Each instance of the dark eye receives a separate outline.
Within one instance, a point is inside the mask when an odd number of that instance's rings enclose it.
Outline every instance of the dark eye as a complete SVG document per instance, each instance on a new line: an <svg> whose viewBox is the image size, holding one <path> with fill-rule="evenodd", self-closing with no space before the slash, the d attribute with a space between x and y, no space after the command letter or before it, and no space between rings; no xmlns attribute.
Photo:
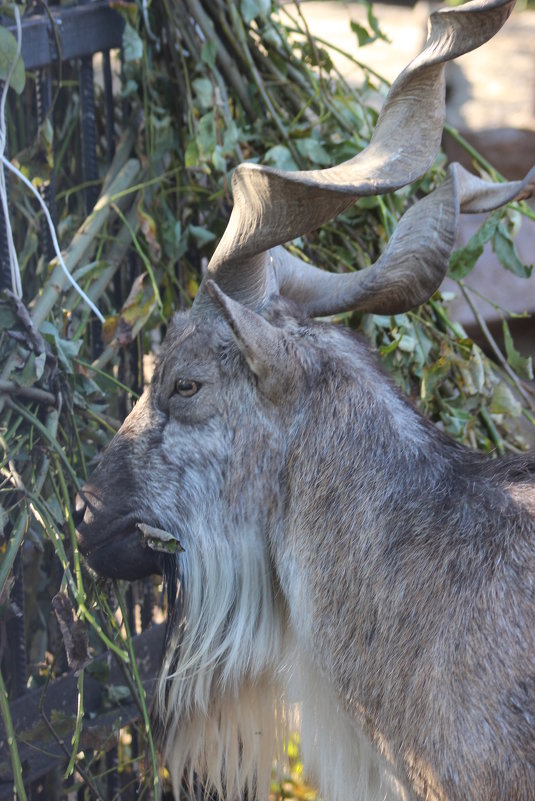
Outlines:
<svg viewBox="0 0 535 801"><path fill-rule="evenodd" d="M201 383L189 379L179 378L175 384L175 389L176 393L183 397L190 397L196 394L201 387Z"/></svg>

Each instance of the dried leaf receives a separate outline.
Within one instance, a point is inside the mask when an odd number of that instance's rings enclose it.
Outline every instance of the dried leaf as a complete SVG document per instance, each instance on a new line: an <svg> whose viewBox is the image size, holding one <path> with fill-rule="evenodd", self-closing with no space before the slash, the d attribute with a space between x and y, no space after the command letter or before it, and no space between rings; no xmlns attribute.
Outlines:
<svg viewBox="0 0 535 801"><path fill-rule="evenodd" d="M167 553L175 553L185 551L179 541L170 532L142 523L138 523L137 526L143 534L144 541L151 549Z"/></svg>
<svg viewBox="0 0 535 801"><path fill-rule="evenodd" d="M14 162L28 179L37 187L49 182L51 180L54 164L53 141L54 136L52 125L48 116L43 123L39 127L37 136L30 147L26 148L18 153Z"/></svg>
<svg viewBox="0 0 535 801"><path fill-rule="evenodd" d="M118 730L107 725L97 723L92 725L85 724L81 732L80 737L79 745L82 750L102 751L106 752L117 745L119 737Z"/></svg>
<svg viewBox="0 0 535 801"><path fill-rule="evenodd" d="M117 327L119 319L119 315L112 315L106 319L102 326L102 340L106 345L110 343L114 338L116 334Z"/></svg>
<svg viewBox="0 0 535 801"><path fill-rule="evenodd" d="M152 257L155 261L159 261L161 257L161 246L157 237L157 227L154 218L147 212L143 208L143 200L141 200L137 208L137 217L141 231L149 247Z"/></svg>
<svg viewBox="0 0 535 801"><path fill-rule="evenodd" d="M57 593L52 600L52 606L56 615L63 639L68 662L69 666L73 671L77 672L84 668L91 659L88 649L88 635L85 623L77 618L69 598L62 593Z"/></svg>

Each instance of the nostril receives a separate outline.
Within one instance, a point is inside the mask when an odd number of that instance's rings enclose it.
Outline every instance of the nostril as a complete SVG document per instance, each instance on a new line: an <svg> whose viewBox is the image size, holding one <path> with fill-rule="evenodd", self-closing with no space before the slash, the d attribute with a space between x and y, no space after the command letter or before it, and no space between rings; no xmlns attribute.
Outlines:
<svg viewBox="0 0 535 801"><path fill-rule="evenodd" d="M82 523L87 505L85 501L81 495L77 493L75 500L75 507L73 513L73 520L76 528Z"/></svg>

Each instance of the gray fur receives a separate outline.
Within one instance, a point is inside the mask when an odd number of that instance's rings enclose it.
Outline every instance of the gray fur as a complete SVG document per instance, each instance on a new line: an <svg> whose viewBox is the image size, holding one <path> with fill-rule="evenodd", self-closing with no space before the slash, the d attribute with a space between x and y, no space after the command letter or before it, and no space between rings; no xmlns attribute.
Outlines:
<svg viewBox="0 0 535 801"><path fill-rule="evenodd" d="M164 570L172 592L179 575L156 704L163 749L177 795L183 778L196 774L228 801L268 798L272 760L283 757L289 732L299 727L306 769L329 801L535 801L535 457L492 462L451 442L418 414L382 372L365 344L340 327L305 319L352 309L393 314L425 302L440 284L448 268L459 213L490 209L530 193L535 186L535 168L518 183L490 185L452 164L445 182L407 211L378 262L356 273L325 273L276 247L325 223L358 197L390 191L419 178L432 162L439 146L444 116L444 64L483 43L498 31L513 7L511 0L477 0L432 15L427 46L393 84L368 147L337 168L290 173L247 163L237 168L233 180L234 206L230 222L212 258L190 314L178 316L167 335L153 381L117 435L82 494L83 518L77 536L91 567L106 575L133 578ZM185 552L165 558L146 547L136 523L178 538Z"/></svg>
<svg viewBox="0 0 535 801"><path fill-rule="evenodd" d="M125 548L125 576L154 571L154 556L140 545L123 546L135 520L172 532L186 550L178 559L185 605L176 612L162 673L158 706L168 763L177 789L184 771L197 771L228 800L245 792L267 798L270 766L292 725L301 725L305 756L324 796L334 801L393 798L459 801L534 801L535 786L535 458L493 461L459 446L437 431L400 395L362 341L340 327L301 319L294 304L274 297L261 315L273 331L266 343L265 361L272 367L268 393L263 392L262 343L243 342L255 314L234 303L232 328L226 312L194 328L186 315L178 316L167 336L153 382L112 443L84 493L89 506L78 536L90 562L102 572L121 570L105 556ZM174 389L178 377L199 381L203 386L195 396L182 399ZM282 368L279 394L272 352L284 346L289 362Z"/></svg>

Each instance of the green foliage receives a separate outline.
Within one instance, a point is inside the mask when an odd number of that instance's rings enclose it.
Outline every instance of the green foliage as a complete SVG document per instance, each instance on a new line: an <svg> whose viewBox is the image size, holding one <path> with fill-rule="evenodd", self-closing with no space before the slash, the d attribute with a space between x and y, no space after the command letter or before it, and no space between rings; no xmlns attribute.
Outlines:
<svg viewBox="0 0 535 801"><path fill-rule="evenodd" d="M351 88L337 72L325 48L312 38L289 6L262 1L161 0L144 13L133 2L120 5L126 20L120 94L115 103L128 109L127 118L115 120L119 140L112 164L100 149L100 202L88 216L76 167L79 132L79 98L67 64L55 76L54 113L39 130L20 104L11 104L8 121L10 153L34 182L46 189L54 151L60 240L69 268L106 316L101 342L85 306L42 252L41 215L16 180L11 183L11 211L23 275L24 305L5 295L0 302L1 493L0 498L0 613L3 626L15 613L10 595L14 566L25 575L27 642L30 687L43 687L66 668L62 635L50 614L52 598L59 592L70 598L76 619L87 629L90 655L108 648L127 669L129 691L140 707L140 740L150 741L145 705L125 631L127 613L121 595L87 577L76 548L72 512L74 496L137 394L124 392L124 383L142 388L143 361L174 311L192 303L205 266L231 214L231 171L243 159L291 170L323 167L352 157L368 144L377 116L371 97L386 85L363 67L360 87ZM533 375L531 361L517 351L504 317L504 353L499 364L490 361L461 328L450 321L444 299L437 293L430 303L412 313L393 316L341 315L339 323L363 330L396 382L438 425L464 444L491 452L517 450L525 445L513 427L520 415L533 421L534 405L522 382ZM443 179L443 162L440 156L424 179L390 196L363 199L316 234L289 244L290 249L323 268L347 271L365 267L378 258L405 208ZM490 241L504 266L519 275L530 275L517 258L510 234L516 221L509 211L494 212L467 247L453 255L450 273L463 284L485 243ZM102 795L97 756L76 761L78 773ZM382 36L369 4L368 25L355 31L361 44ZM96 118L99 141L104 141L103 112ZM83 716L77 716L77 734L83 732ZM13 677L4 658L8 686Z"/></svg>
<svg viewBox="0 0 535 801"><path fill-rule="evenodd" d="M11 72L12 66L17 55L17 43L15 37L5 28L0 25L0 79L5 82L10 75L10 86L20 95L25 87L25 75L24 64L20 55L18 56L13 71Z"/></svg>
<svg viewBox="0 0 535 801"><path fill-rule="evenodd" d="M530 278L533 266L524 265L517 253L512 235L513 221L517 213L508 208L492 212L465 247L455 251L452 255L450 262L449 275L456 280L461 280L467 277L483 252L484 245L491 241L492 248L503 267L521 278Z"/></svg>
<svg viewBox="0 0 535 801"><path fill-rule="evenodd" d="M373 12L372 3L365 0L361 0L362 4L366 6L367 14L368 29L364 26L354 21L350 23L351 30L356 34L359 47L362 47L379 39L388 42L388 37L382 32L378 21Z"/></svg>

